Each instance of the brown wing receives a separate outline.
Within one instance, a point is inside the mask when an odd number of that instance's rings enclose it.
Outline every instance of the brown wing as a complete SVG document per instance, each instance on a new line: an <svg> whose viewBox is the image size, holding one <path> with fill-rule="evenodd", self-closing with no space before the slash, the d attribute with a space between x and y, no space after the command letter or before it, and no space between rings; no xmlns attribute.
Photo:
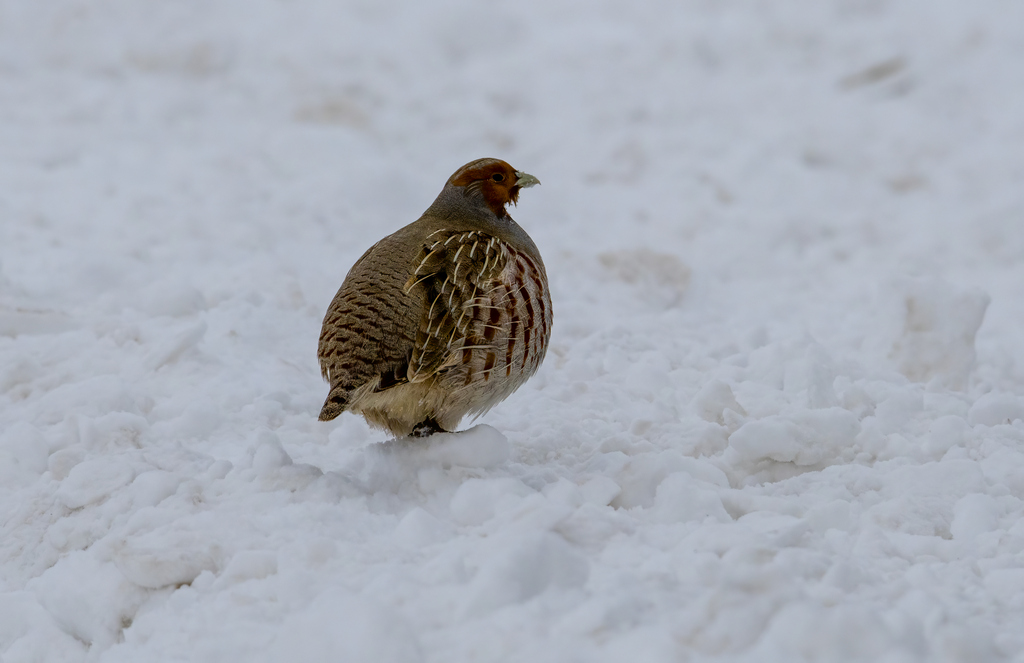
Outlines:
<svg viewBox="0 0 1024 663"><path fill-rule="evenodd" d="M456 232L441 230L432 234L415 261L415 268L405 287L406 293L420 287L425 294L424 309L420 317L407 375L410 382L421 381L459 362L463 352L481 341L472 339L469 326L474 317L473 312L483 306L492 306L484 296L501 285L499 278L508 263L510 254L505 244L496 238L476 231Z"/></svg>
<svg viewBox="0 0 1024 663"><path fill-rule="evenodd" d="M331 388L320 415L321 420L333 419L346 410L355 391L371 383L378 389L383 389L405 380L419 322L420 299L410 297L403 287L408 277L407 269L395 270L388 245L380 243L366 253L352 268L328 309L324 320L318 348L321 371Z"/></svg>

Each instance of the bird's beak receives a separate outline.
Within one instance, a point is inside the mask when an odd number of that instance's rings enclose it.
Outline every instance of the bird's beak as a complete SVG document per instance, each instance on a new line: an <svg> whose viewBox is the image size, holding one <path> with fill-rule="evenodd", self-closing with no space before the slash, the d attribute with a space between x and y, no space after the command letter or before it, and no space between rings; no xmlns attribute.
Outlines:
<svg viewBox="0 0 1024 663"><path fill-rule="evenodd" d="M516 186L523 188L528 188L532 186L540 184L540 182L535 176L519 171L515 171L516 179L517 177Z"/></svg>

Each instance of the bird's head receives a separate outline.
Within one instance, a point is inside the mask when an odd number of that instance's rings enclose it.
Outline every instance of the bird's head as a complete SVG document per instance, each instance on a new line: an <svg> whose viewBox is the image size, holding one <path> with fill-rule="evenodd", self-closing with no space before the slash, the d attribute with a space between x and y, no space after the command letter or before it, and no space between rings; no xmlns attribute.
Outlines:
<svg viewBox="0 0 1024 663"><path fill-rule="evenodd" d="M483 158L470 162L459 169L448 179L448 184L462 189L466 198L479 197L497 217L502 218L508 214L506 208L509 203L516 204L520 190L540 183L537 178L529 174L516 170L505 161L491 158Z"/></svg>

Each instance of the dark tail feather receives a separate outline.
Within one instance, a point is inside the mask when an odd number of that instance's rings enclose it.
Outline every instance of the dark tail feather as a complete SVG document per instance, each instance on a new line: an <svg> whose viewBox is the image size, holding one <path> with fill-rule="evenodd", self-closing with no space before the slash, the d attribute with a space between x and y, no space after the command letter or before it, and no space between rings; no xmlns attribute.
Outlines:
<svg viewBox="0 0 1024 663"><path fill-rule="evenodd" d="M330 391L321 411L319 417L319 421L328 421L334 419L347 409L348 401L348 390L341 385L337 385Z"/></svg>

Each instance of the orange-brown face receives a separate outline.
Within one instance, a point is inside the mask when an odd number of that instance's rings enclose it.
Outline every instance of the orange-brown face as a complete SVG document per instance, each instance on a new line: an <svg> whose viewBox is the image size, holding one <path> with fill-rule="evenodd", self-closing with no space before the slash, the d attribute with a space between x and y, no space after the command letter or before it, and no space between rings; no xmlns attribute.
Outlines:
<svg viewBox="0 0 1024 663"><path fill-rule="evenodd" d="M479 159L460 168L448 181L455 186L467 187L468 191L479 191L489 208L499 217L503 217L507 214L506 207L509 203L516 204L521 187L517 171L506 162L496 159ZM536 179L531 177L528 186L536 183Z"/></svg>

